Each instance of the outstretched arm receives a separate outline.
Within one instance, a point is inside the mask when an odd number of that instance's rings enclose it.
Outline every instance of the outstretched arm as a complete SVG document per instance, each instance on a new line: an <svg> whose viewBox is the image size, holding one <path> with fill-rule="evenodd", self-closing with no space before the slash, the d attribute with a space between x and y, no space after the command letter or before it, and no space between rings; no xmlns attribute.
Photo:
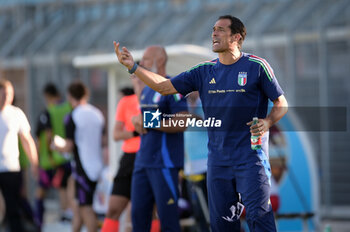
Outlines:
<svg viewBox="0 0 350 232"><path fill-rule="evenodd" d="M147 85L154 90L162 94L163 95L168 95L177 93L177 91L172 84L170 80L162 76L147 70L139 66L138 66L135 72L134 71L135 75ZM124 47L120 50L119 49L119 41L117 44L114 40L113 44L114 43L115 52L118 58L119 62L130 70L134 67L135 63L131 54L127 49L128 48Z"/></svg>

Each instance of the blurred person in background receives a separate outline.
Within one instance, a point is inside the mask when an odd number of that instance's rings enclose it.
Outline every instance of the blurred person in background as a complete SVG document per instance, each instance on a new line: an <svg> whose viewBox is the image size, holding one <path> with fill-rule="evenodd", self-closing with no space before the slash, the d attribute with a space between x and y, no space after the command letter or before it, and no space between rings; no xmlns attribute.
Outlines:
<svg viewBox="0 0 350 232"><path fill-rule="evenodd" d="M195 128L188 128L184 133L185 154L184 171L185 178L187 183L188 197L190 201L194 218L197 221L196 226L197 231L204 232L209 232L209 220L208 197L206 184L207 178L206 179L207 170L208 150L207 146L208 140L207 132L205 128L193 127ZM204 118L204 114L198 91L194 91L186 97L187 99L189 110L193 117Z"/></svg>
<svg viewBox="0 0 350 232"><path fill-rule="evenodd" d="M137 151L139 150L140 144L140 137L138 132L136 132L131 120L132 118L140 113L138 97L135 94L133 88L127 87L120 90L122 97L117 106L115 117L115 123L113 135L115 141L119 141L123 140L122 148L123 154L120 160L118 173L116 175L113 182L113 187L109 202L108 210L101 232L110 232L119 230L119 219L121 214L127 207L131 197L131 188L132 174ZM130 207L127 213L130 214ZM129 214L127 218L130 218Z"/></svg>
<svg viewBox="0 0 350 232"><path fill-rule="evenodd" d="M104 124L104 118L100 110L88 103L88 99L89 95L87 87L80 81L75 81L70 84L68 88L68 100L73 108L73 110L66 119L66 140L56 136L53 140L52 148L61 152L73 152L74 156L74 162L72 162L72 170L75 183L75 196L78 206L73 213L73 226L72 231L79 232L83 224L86 226L88 232L97 232L97 218L92 206L95 189L103 167L102 144L102 139Z"/></svg>
<svg viewBox="0 0 350 232"><path fill-rule="evenodd" d="M103 146L102 150L103 158L103 162L104 166L102 170L99 178L97 182L96 188L93 199L93 208L98 218L98 227L101 228L102 226L108 210L108 206L111 190L112 192L113 183L113 179L111 176L109 162L109 153L108 148L107 146Z"/></svg>
<svg viewBox="0 0 350 232"><path fill-rule="evenodd" d="M65 134L64 117L71 112L71 106L66 102L62 102L60 93L54 84L48 82L43 89L43 94L46 104L46 109L39 115L36 132L37 140L37 145L39 153L39 180L38 187L36 191L36 218L37 224L41 227L43 223L44 211L45 213L44 204L44 200L47 190L51 187L58 189L61 211L61 220L71 220L72 214L71 210L69 206L69 201L67 193L67 181L71 173L70 164L70 158L67 154L63 154L57 151L51 150L50 144L54 136L58 135L65 138Z"/></svg>
<svg viewBox="0 0 350 232"><path fill-rule="evenodd" d="M25 220L23 224L24 228L29 227L36 227L37 229L37 224L35 221L35 217L34 212L30 204L27 193L29 184L28 182L29 180L28 170L30 167L30 162L27 155L26 154L21 143L20 138L19 141L19 157L20 167L22 176L22 180L21 193L20 191L21 198L20 205L21 215Z"/></svg>
<svg viewBox="0 0 350 232"><path fill-rule="evenodd" d="M0 79L0 109L1 113L0 118L0 142L1 146L0 159L0 189L2 192L6 206L6 218L11 232L23 232L23 225L21 221L19 209L20 209L21 196L22 176L20 170L19 153L18 138L20 139L24 150L31 164L31 170L34 177L37 177L38 161L37 150L33 139L30 133L30 126L26 117L22 110L12 105L12 103L14 96L14 90L10 81L2 79Z"/></svg>
<svg viewBox="0 0 350 232"><path fill-rule="evenodd" d="M19 137L18 141L19 151L19 157L20 167L22 175L21 197L20 205L21 215L24 220L23 226L25 230L30 230L30 228L35 228L34 231L37 226L35 222L34 212L29 202L27 191L28 191L28 182L30 178L29 172L28 171L30 168L30 162L27 155L24 150ZM12 105L17 106L16 103L16 96L14 96L12 103Z"/></svg>
<svg viewBox="0 0 350 232"><path fill-rule="evenodd" d="M139 79L133 74L130 75L130 76L133 86L134 91L137 96L139 101L140 101L142 90L143 90L145 86L144 82L143 82ZM160 223L157 213L156 205L154 205L153 210L153 214L152 218L153 218L151 225L151 232L159 232L160 230ZM133 121L138 120L139 115L136 115ZM144 130L142 131L146 132L146 130ZM139 61L136 62L139 64ZM131 208L130 206L130 210L131 212ZM131 202L130 205L131 207Z"/></svg>
<svg viewBox="0 0 350 232"><path fill-rule="evenodd" d="M142 113L132 119L136 131L141 135L141 142L140 149L136 157L132 181L132 192L131 196L132 204L132 224L134 232L139 232L150 231L152 219L153 206L156 205L162 232L176 231L180 231L179 216L178 208L177 204L179 196L178 181L179 170L183 167L184 152L183 147L183 131L187 128L183 127L172 127L149 128L146 130L143 126L143 114L147 111L161 112L166 114L187 113L187 104L185 100L181 95L177 94L164 97L150 88L142 84L142 88L134 87L137 92L141 91L140 96L140 104ZM167 55L164 48L159 46L149 46L146 50L139 65L154 71L163 77L166 77L166 69ZM179 119L174 116L173 120Z"/></svg>
<svg viewBox="0 0 350 232"><path fill-rule="evenodd" d="M230 15L219 16L213 27L212 36L212 51L218 53L218 58L213 60L201 63L169 80L136 64L127 48L123 47L121 52L119 48L119 43L114 42L115 52L120 63L129 69L129 73L133 73L153 89L164 95L170 95L178 93L185 95L194 91L199 91L206 120L210 117L222 121L222 126L208 128L208 162L207 181L211 228L213 232L240 231L240 223L239 218L245 205L247 212L247 221L251 231L277 231L270 201L270 180L271 172L268 157L268 136L269 128L277 122L286 114L288 105L286 100L270 65L262 58L249 54L241 52L242 45L246 35L246 29L243 23L237 18ZM256 149L252 149L251 136L257 136L261 147ZM273 106L269 114L267 114L269 99L273 102ZM259 118L256 124L251 120L255 117ZM244 207L240 201L241 197Z"/></svg>

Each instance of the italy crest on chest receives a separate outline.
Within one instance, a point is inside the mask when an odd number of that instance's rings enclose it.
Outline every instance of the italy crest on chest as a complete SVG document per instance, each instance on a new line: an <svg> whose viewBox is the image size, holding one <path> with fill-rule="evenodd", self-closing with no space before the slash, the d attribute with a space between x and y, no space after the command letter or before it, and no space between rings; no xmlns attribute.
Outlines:
<svg viewBox="0 0 350 232"><path fill-rule="evenodd" d="M247 72L239 72L238 75L238 85L241 86L245 86L247 82Z"/></svg>

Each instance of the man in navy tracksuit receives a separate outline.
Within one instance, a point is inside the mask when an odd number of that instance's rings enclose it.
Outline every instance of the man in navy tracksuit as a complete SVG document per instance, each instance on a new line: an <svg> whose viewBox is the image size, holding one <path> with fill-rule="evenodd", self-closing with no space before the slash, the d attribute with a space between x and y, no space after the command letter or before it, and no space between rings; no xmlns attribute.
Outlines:
<svg viewBox="0 0 350 232"><path fill-rule="evenodd" d="M115 51L120 62L127 67L149 86L165 95L180 92L183 96L198 89L206 119L213 118L222 122L221 126L208 128L208 151L209 149L207 179L211 228L213 232L240 231L239 217L241 206L238 201L240 195L247 212L247 221L251 232L262 231L272 232L276 230L272 209L269 199L270 195L270 168L268 158L268 132L270 127L283 117L287 110L288 105L271 67L265 60L259 57L241 52L241 47L247 31L240 19L227 15L219 17L213 28L212 37L212 50L218 54L219 58L214 60L204 62L187 71L180 74L172 79L168 80L135 65L131 55L126 48L119 50L119 44L115 43ZM261 149L251 150L251 135L260 136L262 142ZM267 115L268 98L274 103L271 112ZM259 117L257 125L252 125L252 117Z"/></svg>
<svg viewBox="0 0 350 232"><path fill-rule="evenodd" d="M132 209L132 216L133 232L139 232L150 231L153 210L154 204L156 204L162 232L180 232L179 215L177 201L179 196L178 189L178 175L179 169L183 167L184 157L184 150L183 131L187 128L164 127L159 124L161 128L155 128L162 120L164 114L169 115L174 115L177 113L185 113L187 110L187 104L185 99L179 94L164 96L146 86L143 89L140 95L140 104L143 117L146 123L154 123L153 128L147 128L147 134L140 129L142 122L141 116L134 122L135 128L141 135L141 141L140 148L136 156L132 180L132 191L131 195ZM156 46L150 46L145 52L140 64L146 68L150 69L154 69L161 75L165 76L165 68L167 57L164 48Z"/></svg>

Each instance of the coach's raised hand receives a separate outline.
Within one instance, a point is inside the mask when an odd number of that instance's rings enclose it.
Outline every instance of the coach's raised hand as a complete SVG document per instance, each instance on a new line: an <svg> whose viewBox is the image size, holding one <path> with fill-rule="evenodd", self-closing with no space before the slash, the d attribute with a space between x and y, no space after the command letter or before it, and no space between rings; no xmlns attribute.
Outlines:
<svg viewBox="0 0 350 232"><path fill-rule="evenodd" d="M114 46L116 55L117 55L119 62L130 70L132 69L134 65L134 61L132 56L130 52L128 51L126 47L122 47L122 50L119 50L119 42L113 41Z"/></svg>

